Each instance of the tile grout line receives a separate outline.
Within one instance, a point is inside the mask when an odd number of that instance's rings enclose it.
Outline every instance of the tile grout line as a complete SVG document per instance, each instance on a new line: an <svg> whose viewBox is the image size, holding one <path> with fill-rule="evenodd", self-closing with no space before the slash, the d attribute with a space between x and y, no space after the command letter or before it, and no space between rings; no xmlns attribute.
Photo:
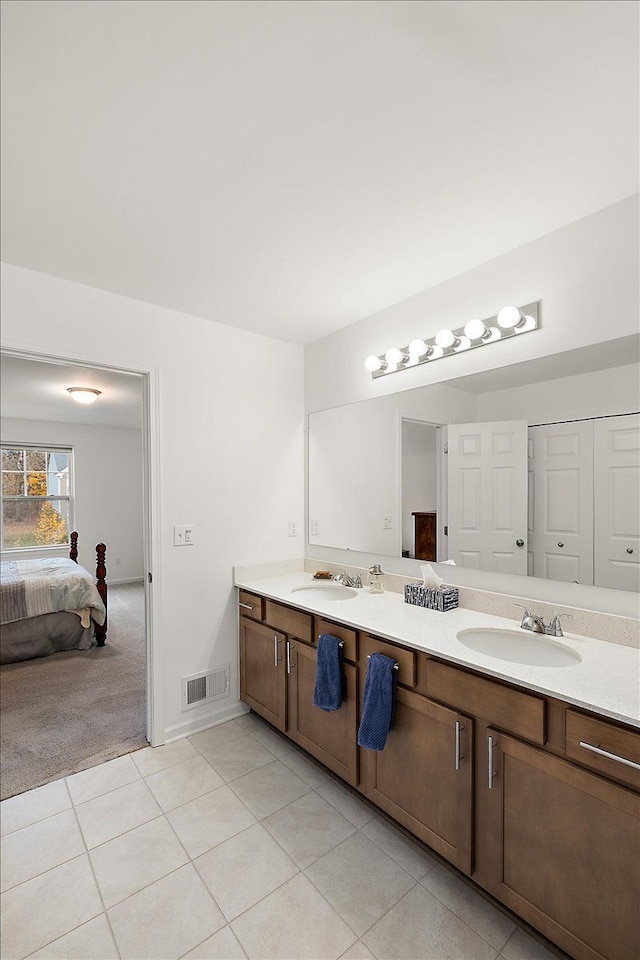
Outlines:
<svg viewBox="0 0 640 960"><path fill-rule="evenodd" d="M103 907L103 911L118 957L122 957L117 940L115 936L101 890L83 831L74 805L73 812L85 848L86 854L95 884ZM67 789L71 795L67 784Z"/></svg>

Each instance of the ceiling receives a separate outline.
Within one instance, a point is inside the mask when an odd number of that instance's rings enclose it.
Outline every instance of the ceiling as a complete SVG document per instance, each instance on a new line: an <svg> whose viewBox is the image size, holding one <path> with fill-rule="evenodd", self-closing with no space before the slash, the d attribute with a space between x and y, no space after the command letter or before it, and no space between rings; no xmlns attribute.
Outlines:
<svg viewBox="0 0 640 960"><path fill-rule="evenodd" d="M428 0L78 0L3 0L2 77L3 258L9 262L285 340L305 344L636 192L638 171L637 4L623 0Z"/></svg>
<svg viewBox="0 0 640 960"><path fill-rule="evenodd" d="M0 359L0 402L3 417L54 422L62 422L107 427L121 427L141 429L143 408L143 381L141 375L117 373L104 369L37 361L1 354ZM101 395L94 404L86 407L73 401L67 391L69 386L88 386L101 391ZM4 440L10 442L11 438L7 435Z"/></svg>

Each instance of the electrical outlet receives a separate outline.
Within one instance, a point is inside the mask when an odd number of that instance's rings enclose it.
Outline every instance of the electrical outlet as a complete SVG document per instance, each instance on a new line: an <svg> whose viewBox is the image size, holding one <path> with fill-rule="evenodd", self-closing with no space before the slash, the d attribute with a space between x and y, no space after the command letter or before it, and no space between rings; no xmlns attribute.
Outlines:
<svg viewBox="0 0 640 960"><path fill-rule="evenodd" d="M297 522L290 520L288 524L288 533L289 537L297 537L298 533L297 526Z"/></svg>
<svg viewBox="0 0 640 960"><path fill-rule="evenodd" d="M388 529L392 529L392 516L384 516L383 521L383 529L387 530Z"/></svg>
<svg viewBox="0 0 640 960"><path fill-rule="evenodd" d="M115 565L120 565L121 563L121 556L120 558L119 556L115 558Z"/></svg>
<svg viewBox="0 0 640 960"><path fill-rule="evenodd" d="M193 527L190 525L174 525L174 546L188 545L192 545L194 541L193 536Z"/></svg>
<svg viewBox="0 0 640 960"><path fill-rule="evenodd" d="M315 536L319 535L319 524L317 520L312 520L311 523L311 536Z"/></svg>

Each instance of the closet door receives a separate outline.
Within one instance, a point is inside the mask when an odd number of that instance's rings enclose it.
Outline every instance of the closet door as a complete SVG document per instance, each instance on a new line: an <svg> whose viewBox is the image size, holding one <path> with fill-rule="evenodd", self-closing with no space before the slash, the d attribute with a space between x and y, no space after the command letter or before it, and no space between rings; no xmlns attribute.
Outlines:
<svg viewBox="0 0 640 960"><path fill-rule="evenodd" d="M635 591L640 589L640 414L606 418L594 422L595 489L595 585Z"/></svg>
<svg viewBox="0 0 640 960"><path fill-rule="evenodd" d="M569 422L529 427L529 548L532 561L529 574L547 579L593 584L593 421Z"/></svg>
<svg viewBox="0 0 640 960"><path fill-rule="evenodd" d="M487 423L451 424L448 429L448 554L458 565L515 574L527 574L527 421L503 421Z"/></svg>

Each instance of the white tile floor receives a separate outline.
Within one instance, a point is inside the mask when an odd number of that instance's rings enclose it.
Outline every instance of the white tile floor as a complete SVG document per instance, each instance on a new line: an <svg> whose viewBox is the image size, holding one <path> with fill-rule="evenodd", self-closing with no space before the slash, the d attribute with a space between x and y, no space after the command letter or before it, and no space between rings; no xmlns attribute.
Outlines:
<svg viewBox="0 0 640 960"><path fill-rule="evenodd" d="M2 957L7 960L29 957L69 960L139 960L269 958L441 960L553 960L553 955L457 877L252 714L173 744L142 750L2 802Z"/></svg>

